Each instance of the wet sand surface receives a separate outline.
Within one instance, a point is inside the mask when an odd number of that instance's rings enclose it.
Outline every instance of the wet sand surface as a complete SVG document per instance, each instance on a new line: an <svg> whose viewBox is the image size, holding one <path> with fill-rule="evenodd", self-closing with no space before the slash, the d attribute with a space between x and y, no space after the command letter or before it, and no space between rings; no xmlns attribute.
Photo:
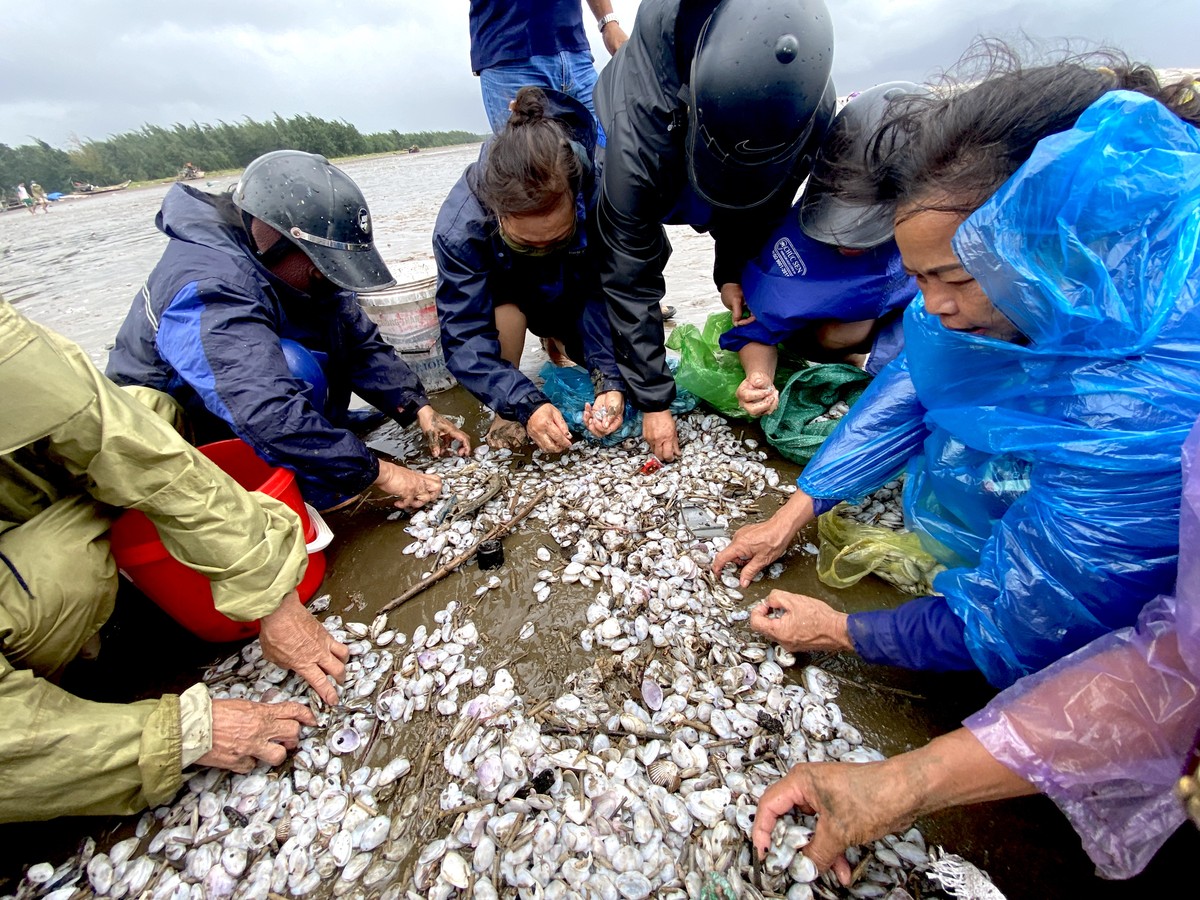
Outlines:
<svg viewBox="0 0 1200 900"><path fill-rule="evenodd" d="M49 214L32 217L19 210L0 216L0 291L28 316L81 343L100 367L133 297L167 243L152 223L168 185L56 203ZM1033 798L942 813L918 821L927 838L985 868L1010 899L1186 895L1183 860L1200 852L1200 837L1191 829L1176 835L1146 873L1131 882L1111 883L1096 878L1075 834L1049 800ZM486 576L471 562L391 614L391 625L407 634L454 598L468 605L484 639L484 663L492 670L506 660L528 702L556 697L567 674L591 662L577 640L591 592L579 585L564 586L551 603L537 605L530 589L538 567L533 550L554 540L532 526L506 538L502 588L473 599ZM813 658L842 681L840 702L847 719L860 727L867 743L890 755L919 745L955 727L993 693L979 676L920 674L867 665L845 657ZM115 617L105 629L101 659L69 671L65 686L93 699L120 702L188 687L203 668L232 649L196 641L131 588L123 588ZM433 222L443 198L478 148L462 147L345 163L370 201L381 251L400 273L424 270ZM327 552L328 572L320 592L332 594L331 611L362 621L420 579L423 563L400 552L410 540L381 499L371 499L327 517L337 537ZM24 864L63 860L84 834L126 836L134 820L110 818L0 827L0 894L11 892ZM711 238L674 226L669 231L675 252L667 271L667 302L679 307L675 321L699 324L720 305L711 281ZM902 602L903 597L886 584L871 579L839 592L817 581L814 558L799 548L786 557L787 568L779 580L757 582L746 591L747 604L778 588L812 594L851 612ZM439 410L462 418L474 439L481 438L488 424L477 403L459 387L432 397ZM409 454L407 463L421 465L414 437L388 425L370 437L381 453ZM420 755L424 730L416 726L400 737L396 751ZM535 373L546 357L531 337L521 367ZM537 625L535 637L520 642L517 630L528 620ZM797 467L772 458L783 479L795 478ZM779 500L766 496L759 501L760 517L768 516ZM756 425L745 425L745 433L766 446ZM209 183L214 190L234 183L232 176ZM816 541L815 528L801 542Z"/></svg>

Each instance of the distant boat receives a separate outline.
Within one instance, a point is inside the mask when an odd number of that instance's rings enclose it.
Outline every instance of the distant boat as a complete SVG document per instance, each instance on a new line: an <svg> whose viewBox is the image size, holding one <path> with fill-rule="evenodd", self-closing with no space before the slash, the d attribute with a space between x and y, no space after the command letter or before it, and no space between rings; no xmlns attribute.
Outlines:
<svg viewBox="0 0 1200 900"><path fill-rule="evenodd" d="M125 189L132 183L130 179L119 184L104 186L98 186L86 183L77 182L73 182L74 191L71 193L76 196L88 196L96 194L119 191Z"/></svg>

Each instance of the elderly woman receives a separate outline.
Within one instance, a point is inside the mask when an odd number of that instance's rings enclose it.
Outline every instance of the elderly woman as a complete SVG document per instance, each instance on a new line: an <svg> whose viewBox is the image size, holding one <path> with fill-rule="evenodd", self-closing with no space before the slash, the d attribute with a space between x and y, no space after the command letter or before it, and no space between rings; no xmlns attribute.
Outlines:
<svg viewBox="0 0 1200 900"><path fill-rule="evenodd" d="M497 414L486 440L493 446L520 447L528 438L546 452L564 452L573 439L562 414L519 368L526 332L560 341L571 358L587 365L597 397L585 412L584 423L595 436L604 437L621 426L625 388L616 363L594 252L589 246L599 188L595 164L596 124L585 106L562 93L530 87L521 90L512 104L513 113L503 131L482 148L479 161L467 169L443 204L435 226L433 245L439 272L436 300L447 366L461 384Z"/></svg>
<svg viewBox="0 0 1200 900"><path fill-rule="evenodd" d="M905 314L906 353L881 374L802 475L797 493L770 521L742 529L713 565L743 564L743 583L784 552L796 532L830 501L867 494L907 466L906 521L947 568L934 582L938 594L889 610L846 616L812 598L775 591L753 615L753 625L791 648L853 650L870 661L937 670L980 668L992 683L1003 687L1113 629L1131 625L1146 602L1173 587L1177 563L1181 444L1200 411L1200 260L1193 231L1200 202L1200 102L1188 87L1161 88L1152 70L1106 59L1107 66L1067 63L1013 71L946 99L914 101L890 126L912 135L905 150L882 166L882 193L897 198L896 242L922 293Z"/></svg>

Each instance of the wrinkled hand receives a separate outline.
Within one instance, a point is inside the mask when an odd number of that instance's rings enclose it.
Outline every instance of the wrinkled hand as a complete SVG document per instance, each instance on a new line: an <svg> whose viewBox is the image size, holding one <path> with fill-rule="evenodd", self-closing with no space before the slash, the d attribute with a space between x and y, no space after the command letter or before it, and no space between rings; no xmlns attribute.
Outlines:
<svg viewBox="0 0 1200 900"><path fill-rule="evenodd" d="M442 481L439 476L421 473L384 460L379 460L379 474L373 483L386 493L390 494L397 498L393 505L398 508L407 509L416 509L437 498L441 492Z"/></svg>
<svg viewBox="0 0 1200 900"><path fill-rule="evenodd" d="M316 719L311 710L302 704L291 702L271 704L243 700L213 699L212 704L213 746L210 752L199 758L196 764L232 770L241 773L249 772L262 760L274 766L282 763L286 757L286 751L297 746L301 725L316 726Z"/></svg>
<svg viewBox="0 0 1200 900"><path fill-rule="evenodd" d="M608 391L597 395L593 403L587 403L584 408L583 419L585 425L592 434L599 438L603 438L617 430L623 422L624 396L621 391Z"/></svg>
<svg viewBox="0 0 1200 900"><path fill-rule="evenodd" d="M740 384L737 389L736 394L739 404L748 414L757 418L775 411L779 403L779 393L767 376L762 373L756 372L747 376Z"/></svg>
<svg viewBox="0 0 1200 900"><path fill-rule="evenodd" d="M719 574L728 563L741 567L740 583L743 588L749 585L756 575L780 557L787 549L795 533L773 518L765 522L745 526L737 531L729 545L717 554L712 565L713 572Z"/></svg>
<svg viewBox="0 0 1200 900"><path fill-rule="evenodd" d="M765 601L751 611L750 625L752 629L767 636L789 651L831 651L854 650L847 628L848 617L817 598L773 589Z"/></svg>
<svg viewBox="0 0 1200 900"><path fill-rule="evenodd" d="M720 291L721 300L724 306L731 311L734 326L751 323L755 321L755 317L746 305L743 290L741 284L729 282L721 286Z"/></svg>
<svg viewBox="0 0 1200 900"><path fill-rule="evenodd" d="M536 446L545 452L561 453L569 449L573 441L570 431L560 411L551 403L544 403L535 410L526 423L526 431Z"/></svg>
<svg viewBox="0 0 1200 900"><path fill-rule="evenodd" d="M882 763L804 763L794 766L784 778L769 787L759 801L752 834L752 841L761 858L766 855L775 821L795 808L817 817L814 835L803 851L822 873L832 868L842 885L850 885L851 868L844 855L845 848L866 843L907 827L915 816L916 801L909 789L909 779L889 772L892 760Z"/></svg>
<svg viewBox="0 0 1200 900"><path fill-rule="evenodd" d="M518 451L525 447L528 441L528 436L526 430L519 422L497 418L487 433L484 440L486 444L494 449L508 449L514 451Z"/></svg>
<svg viewBox="0 0 1200 900"><path fill-rule="evenodd" d="M677 431L673 415L669 410L654 412L644 412L643 417L643 436L649 445L652 453L664 462L672 462L679 456L680 450Z"/></svg>
<svg viewBox="0 0 1200 900"><path fill-rule="evenodd" d="M303 677L323 701L330 705L336 705L338 700L337 692L326 676L332 676L337 683L342 683L345 672L345 662L349 655L349 649L335 639L301 603L297 591L292 591L285 598L277 610L260 620L260 640L264 657L272 663L295 672Z"/></svg>
<svg viewBox="0 0 1200 900"><path fill-rule="evenodd" d="M459 457L468 455L471 451L471 443L468 435L427 404L417 411L417 419L432 454L436 458L441 456L444 451L449 451L453 442L458 441L460 445L456 452Z"/></svg>

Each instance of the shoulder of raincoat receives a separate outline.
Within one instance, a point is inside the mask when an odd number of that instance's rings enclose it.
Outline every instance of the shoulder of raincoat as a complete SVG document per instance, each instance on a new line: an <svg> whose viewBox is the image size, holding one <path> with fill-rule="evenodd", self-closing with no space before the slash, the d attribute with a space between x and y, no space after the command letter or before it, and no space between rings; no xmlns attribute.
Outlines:
<svg viewBox="0 0 1200 900"><path fill-rule="evenodd" d="M1043 140L1029 161L958 230L954 251L994 304L1026 337L1020 343L944 330L918 297L905 313L906 362L927 433L911 460L905 493L906 521L948 568L934 583L963 623L967 647L989 680L1002 687L1114 628L1130 625L1145 603L1175 583L1180 493L1180 448L1200 409L1200 256L1193 230L1200 208L1200 132L1145 96L1114 91L1094 103L1070 130ZM862 405L849 414L801 479L818 492L865 488L877 430L858 424L871 408Z"/></svg>
<svg viewBox="0 0 1200 900"><path fill-rule="evenodd" d="M247 493L157 417L101 375L78 347L31 323L0 300L0 455L35 445L49 463L61 467L63 482L74 479L80 490L113 507L140 509L153 521L170 553L211 580L216 608L231 618L253 621L273 611L300 580L308 558L296 515L281 503L264 495ZM0 659L0 819L48 818L65 814L126 813L169 800L181 783L179 702L175 695L128 705L92 703L78 698Z"/></svg>
<svg viewBox="0 0 1200 900"><path fill-rule="evenodd" d="M496 216L484 206L477 193L478 173L486 161L491 141L481 148L479 160L467 168L443 203L434 228L433 248L438 267L437 308L447 366L461 384L503 418L525 422L548 398L520 370L502 358L493 310L501 303L515 303L526 316L530 331L541 336L565 337L577 333L582 340L584 360L598 391L625 390L613 351L611 333L599 286L594 239L599 180L596 159L597 130L593 116L581 103L557 91L545 90L550 116L564 123L586 157L586 170L576 196L577 229L569 249L539 258L512 253L499 236Z"/></svg>
<svg viewBox="0 0 1200 900"><path fill-rule="evenodd" d="M306 499L325 509L367 488L378 474L378 461L365 445L340 423L318 413L303 395L304 384L291 374L279 342L285 337L329 356L325 372L332 398L340 398L342 412L352 390L405 425L427 401L418 379L384 342L351 293L341 292L318 299L294 292L260 265L230 201L178 184L168 192L156 222L171 240L161 259L135 297L109 358L107 374L120 384L141 384L169 393L182 403L202 435L222 422L268 462L294 470Z"/></svg>

